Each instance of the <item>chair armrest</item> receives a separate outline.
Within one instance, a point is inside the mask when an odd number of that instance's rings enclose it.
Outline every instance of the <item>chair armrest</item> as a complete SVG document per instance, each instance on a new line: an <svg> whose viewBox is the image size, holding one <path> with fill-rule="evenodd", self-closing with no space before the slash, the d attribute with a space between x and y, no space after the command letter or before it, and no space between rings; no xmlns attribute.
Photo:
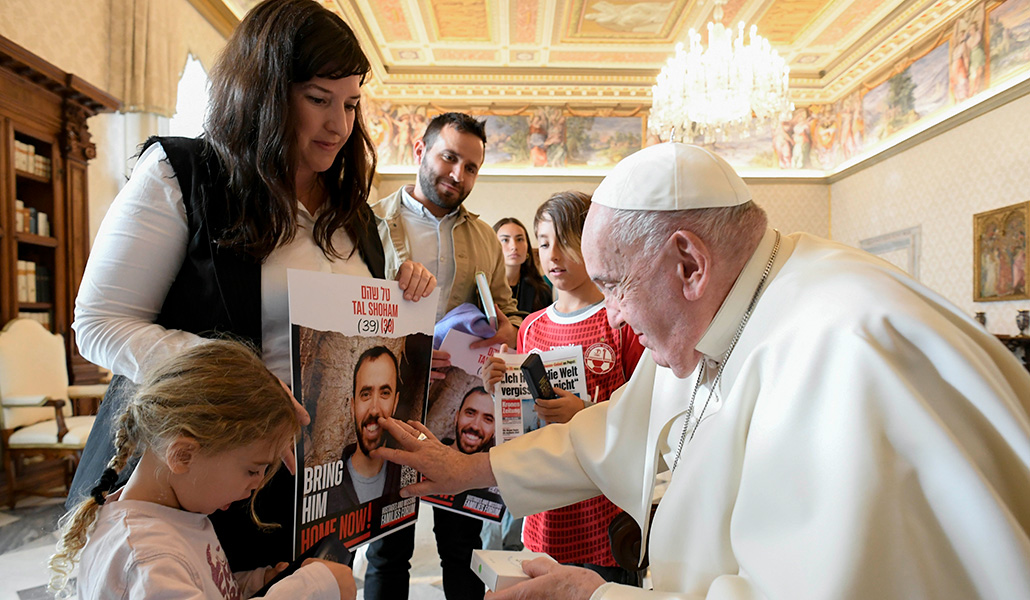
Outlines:
<svg viewBox="0 0 1030 600"><path fill-rule="evenodd" d="M0 397L0 405L7 407L37 407L46 406L50 398L45 395L26 395L24 396L4 396Z"/></svg>
<svg viewBox="0 0 1030 600"><path fill-rule="evenodd" d="M63 441L63 437L68 433L69 429L67 428L62 409L66 402L64 399L47 399L43 404L43 406L52 406L55 410L57 429L57 442L60 443Z"/></svg>
<svg viewBox="0 0 1030 600"><path fill-rule="evenodd" d="M73 400L83 398L104 398L109 384L76 385L69 386L67 391L69 398Z"/></svg>
<svg viewBox="0 0 1030 600"><path fill-rule="evenodd" d="M109 384L105 383L101 384L77 385L70 385L67 390L68 396L72 403L74 415L94 415L98 413L99 406L106 394Z"/></svg>

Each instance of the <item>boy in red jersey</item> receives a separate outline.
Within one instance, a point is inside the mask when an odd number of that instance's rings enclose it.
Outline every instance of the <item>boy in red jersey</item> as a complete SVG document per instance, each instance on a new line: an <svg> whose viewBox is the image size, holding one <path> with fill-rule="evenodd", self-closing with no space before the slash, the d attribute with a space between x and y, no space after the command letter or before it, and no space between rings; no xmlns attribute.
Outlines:
<svg viewBox="0 0 1030 600"><path fill-rule="evenodd" d="M593 395L590 402L558 389L559 399L537 399L537 415L547 423L564 423L592 402L604 401L628 380L643 351L635 333L628 327L613 329L609 326L602 293L588 277L580 252L582 227L590 204L590 197L582 192L568 191L553 195L537 211L534 222L543 272L558 291L558 299L554 304L527 317L518 331L518 352L523 353L576 345L583 346L587 388ZM619 568L612 554L608 537L608 525L621 511L602 495L589 500L526 517L523 532L523 541L528 549L547 553L560 563L580 565L595 571L608 581L633 585L641 585L640 573ZM505 368L501 358L491 357L482 372L488 391L501 379Z"/></svg>

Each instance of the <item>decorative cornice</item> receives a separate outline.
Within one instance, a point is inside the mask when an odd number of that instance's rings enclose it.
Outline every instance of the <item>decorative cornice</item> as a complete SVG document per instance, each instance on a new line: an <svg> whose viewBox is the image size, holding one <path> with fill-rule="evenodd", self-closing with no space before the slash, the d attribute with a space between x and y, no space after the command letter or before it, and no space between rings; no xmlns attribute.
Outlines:
<svg viewBox="0 0 1030 600"><path fill-rule="evenodd" d="M240 21L232 11L226 5L222 0L187 0L223 37L228 38Z"/></svg>
<svg viewBox="0 0 1030 600"><path fill-rule="evenodd" d="M66 73L52 64L36 56L7 38L0 35L0 66L63 98L67 101L77 103L90 113L86 116L91 116L97 113L117 110L120 106L119 100L73 74Z"/></svg>
<svg viewBox="0 0 1030 600"><path fill-rule="evenodd" d="M96 146L92 141L86 122L91 113L80 104L66 99L62 107L63 126L60 136L60 141L63 153L67 157L85 162L96 157Z"/></svg>

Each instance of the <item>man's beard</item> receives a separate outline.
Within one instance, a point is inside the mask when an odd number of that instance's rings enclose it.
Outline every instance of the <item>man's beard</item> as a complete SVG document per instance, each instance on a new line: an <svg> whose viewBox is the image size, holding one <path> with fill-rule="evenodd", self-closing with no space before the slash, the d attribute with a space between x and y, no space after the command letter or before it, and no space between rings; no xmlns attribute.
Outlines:
<svg viewBox="0 0 1030 600"><path fill-rule="evenodd" d="M366 446L364 435L364 427L370 424L378 424L379 414L373 413L367 417L360 427L356 418L354 419L355 429L357 436L357 442L359 450L366 456L370 456L371 451L384 445L385 443L385 431L380 427L378 437L374 443L374 447L370 448Z"/></svg>
<svg viewBox="0 0 1030 600"><path fill-rule="evenodd" d="M420 167L418 182L423 195L433 204L449 211L459 206L469 194L471 190L462 190L457 199L446 199L440 196L436 186L437 183L440 178L437 174L425 160ZM459 187L460 184L453 184Z"/></svg>
<svg viewBox="0 0 1030 600"><path fill-rule="evenodd" d="M473 426L468 426L461 430L456 426L455 429L455 442L458 449L463 453L468 454L477 453L488 447L494 436L487 438L483 431ZM482 441L475 447L471 449L467 449L463 446L462 433L470 433L478 436Z"/></svg>

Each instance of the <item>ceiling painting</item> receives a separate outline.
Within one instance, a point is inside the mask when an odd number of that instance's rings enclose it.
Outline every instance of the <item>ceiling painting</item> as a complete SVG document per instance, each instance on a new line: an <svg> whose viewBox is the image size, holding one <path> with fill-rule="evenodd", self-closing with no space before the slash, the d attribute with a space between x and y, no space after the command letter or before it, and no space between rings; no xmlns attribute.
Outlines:
<svg viewBox="0 0 1030 600"><path fill-rule="evenodd" d="M776 0L757 22L758 32L764 37L775 47L780 45L791 46L808 29L822 12L831 6L826 2L821 0ZM724 22L728 26L734 26L737 22L728 20Z"/></svg>
<svg viewBox="0 0 1030 600"><path fill-rule="evenodd" d="M498 3L485 0L426 0L419 4L422 14L430 17L429 21L432 25L432 42L444 43L453 42L459 43L468 42L493 42L490 28L491 6Z"/></svg>
<svg viewBox="0 0 1030 600"><path fill-rule="evenodd" d="M589 40L605 42L646 40L651 43L669 40L688 0L577 0L569 2L568 21L566 25L565 40L569 42Z"/></svg>
<svg viewBox="0 0 1030 600"><path fill-rule="evenodd" d="M353 26L374 67L366 90L382 100L399 100L410 96L460 98L472 89L471 98L504 104L516 97L570 95L586 106L648 105L653 80L678 42L686 41L689 28L704 32L715 7L714 0L318 0ZM895 66L928 38L938 36L954 18L976 5L985 5L988 14L1000 0L727 0L724 21L732 27L739 21L757 25L759 33L770 40L791 67L791 95L796 105L834 103L853 91L859 84ZM241 18L256 0L206 0L223 3Z"/></svg>
<svg viewBox="0 0 1030 600"><path fill-rule="evenodd" d="M374 22L383 36L384 40L389 43L404 42L410 42L414 40L414 35L408 23L408 19L405 13L402 0L374 0L367 5L374 16Z"/></svg>
<svg viewBox="0 0 1030 600"><path fill-rule="evenodd" d="M829 47L850 36L864 33L874 23L881 19L901 2L884 2L880 0L857 0L838 13L833 21L823 29L819 36L812 42L812 46Z"/></svg>
<svg viewBox="0 0 1030 600"><path fill-rule="evenodd" d="M541 21L540 16L541 0L511 0L510 5L509 21L511 25L510 39L513 44L536 44L540 41L539 28Z"/></svg>

